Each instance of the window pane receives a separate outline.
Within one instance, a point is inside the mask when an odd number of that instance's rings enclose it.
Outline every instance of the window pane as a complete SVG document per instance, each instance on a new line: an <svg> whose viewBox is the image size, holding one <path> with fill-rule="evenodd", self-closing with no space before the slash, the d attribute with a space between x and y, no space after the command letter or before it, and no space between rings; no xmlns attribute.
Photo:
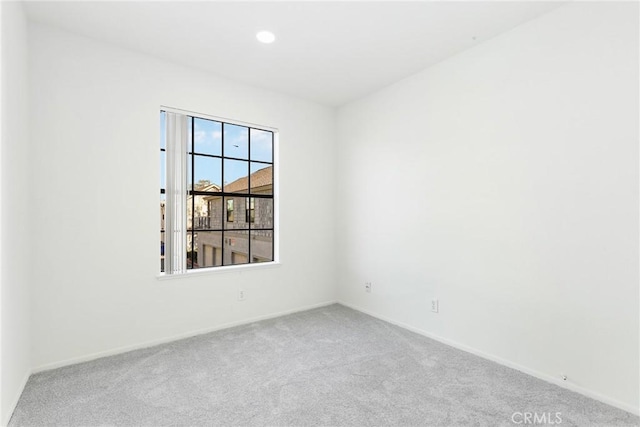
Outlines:
<svg viewBox="0 0 640 427"><path fill-rule="evenodd" d="M228 124L224 123L223 127L224 131L224 156L242 159L248 159L248 129L247 127Z"/></svg>
<svg viewBox="0 0 640 427"><path fill-rule="evenodd" d="M161 229L160 236L160 258L161 272L164 272L164 263L165 247L164 243L165 241L165 224L166 194L160 194L160 231Z"/></svg>
<svg viewBox="0 0 640 427"><path fill-rule="evenodd" d="M192 184L193 180L192 170L193 168L193 155L189 154L187 157L187 191L189 191L193 190Z"/></svg>
<svg viewBox="0 0 640 427"><path fill-rule="evenodd" d="M166 195L164 194L160 194L160 229L164 231L165 229L165 219L166 199Z"/></svg>
<svg viewBox="0 0 640 427"><path fill-rule="evenodd" d="M219 192L221 188L222 174L221 159L217 158L195 155L194 162L194 174L195 184L193 189L196 191L202 191Z"/></svg>
<svg viewBox="0 0 640 427"><path fill-rule="evenodd" d="M251 183L251 193L256 194L273 194L273 168L272 166L259 163L255 163L251 162L251 175L250 179Z"/></svg>
<svg viewBox="0 0 640 427"><path fill-rule="evenodd" d="M163 110L160 113L160 148L162 149L166 149L166 114Z"/></svg>
<svg viewBox="0 0 640 427"><path fill-rule="evenodd" d="M273 228L273 199L256 198L252 198L254 201L254 205L255 211L253 215L254 217L254 221L251 226L251 228Z"/></svg>
<svg viewBox="0 0 640 427"><path fill-rule="evenodd" d="M192 132L192 128L193 118L190 116L188 116L187 121L187 137L188 145L187 145L189 154L191 151L192 153L193 145Z"/></svg>
<svg viewBox="0 0 640 427"><path fill-rule="evenodd" d="M217 229L219 230L223 228L223 201L222 197L216 196L202 196L203 199L207 206L206 209L208 216L208 224L210 229Z"/></svg>
<svg viewBox="0 0 640 427"><path fill-rule="evenodd" d="M194 238L194 260L198 261L193 264L193 268L202 268L222 265L222 232L206 232L200 231L195 233Z"/></svg>
<svg viewBox="0 0 640 427"><path fill-rule="evenodd" d="M222 124L219 122L198 118L194 118L194 152L197 153L215 155L222 155L222 132L221 134Z"/></svg>
<svg viewBox="0 0 640 427"><path fill-rule="evenodd" d="M245 201L246 201L245 208L245 221L248 223L254 223L255 221L255 198L246 198Z"/></svg>
<svg viewBox="0 0 640 427"><path fill-rule="evenodd" d="M249 262L248 237L248 231L236 231L224 231L224 259L223 261L224 265L230 265L245 264Z"/></svg>
<svg viewBox="0 0 640 427"><path fill-rule="evenodd" d="M164 246L165 236L164 238L165 233L161 231L160 236L160 256L161 272L164 272Z"/></svg>
<svg viewBox="0 0 640 427"><path fill-rule="evenodd" d="M255 263L273 261L273 231L251 231L251 262Z"/></svg>
<svg viewBox="0 0 640 427"><path fill-rule="evenodd" d="M236 160L224 159L224 185L223 192L240 193L248 193L248 184L249 162Z"/></svg>
<svg viewBox="0 0 640 427"><path fill-rule="evenodd" d="M224 207L225 205L225 229L249 229L249 224L246 215L246 204L248 199L244 197L225 197Z"/></svg>
<svg viewBox="0 0 640 427"><path fill-rule="evenodd" d="M198 268L198 264L197 251L194 245L194 233L190 231L186 234L187 240L187 269Z"/></svg>
<svg viewBox="0 0 640 427"><path fill-rule="evenodd" d="M187 222L188 229L198 230L213 229L221 229L222 218L221 205L221 197L203 196L189 196L188 201L189 205L187 207L189 215ZM191 209L194 209L194 214L191 218ZM190 206L192 197L193 199L193 208Z"/></svg>
<svg viewBox="0 0 640 427"><path fill-rule="evenodd" d="M229 223L233 223L235 219L234 214L235 214L234 203L235 201L232 197L231 199L225 198L225 217L224 215L225 222Z"/></svg>
<svg viewBox="0 0 640 427"><path fill-rule="evenodd" d="M273 134L272 132L254 129L250 129L251 140L250 138L250 159L255 160L269 162L273 162Z"/></svg>
<svg viewBox="0 0 640 427"><path fill-rule="evenodd" d="M166 152L162 151L160 153L160 188L165 190L166 186Z"/></svg>

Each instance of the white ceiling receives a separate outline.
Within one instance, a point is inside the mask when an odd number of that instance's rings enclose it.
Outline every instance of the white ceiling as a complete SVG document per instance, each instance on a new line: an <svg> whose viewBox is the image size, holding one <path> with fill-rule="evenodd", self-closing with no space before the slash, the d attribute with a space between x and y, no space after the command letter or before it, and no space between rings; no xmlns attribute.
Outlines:
<svg viewBox="0 0 640 427"><path fill-rule="evenodd" d="M337 106L358 98L417 72L441 60L534 18L562 4L557 2L396 2L129 2L47 2L25 2L29 18L164 59L205 70L236 81L312 100L325 105ZM257 43L255 33L264 29L274 32L278 40L270 45Z"/></svg>

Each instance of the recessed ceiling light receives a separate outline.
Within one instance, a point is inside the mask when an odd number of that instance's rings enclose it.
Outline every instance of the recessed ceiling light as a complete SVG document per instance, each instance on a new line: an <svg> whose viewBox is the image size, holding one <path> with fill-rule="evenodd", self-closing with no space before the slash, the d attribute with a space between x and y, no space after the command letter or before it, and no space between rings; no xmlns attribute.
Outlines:
<svg viewBox="0 0 640 427"><path fill-rule="evenodd" d="M275 40L275 35L272 33L268 31L261 31L256 34L257 41L268 44L271 43Z"/></svg>

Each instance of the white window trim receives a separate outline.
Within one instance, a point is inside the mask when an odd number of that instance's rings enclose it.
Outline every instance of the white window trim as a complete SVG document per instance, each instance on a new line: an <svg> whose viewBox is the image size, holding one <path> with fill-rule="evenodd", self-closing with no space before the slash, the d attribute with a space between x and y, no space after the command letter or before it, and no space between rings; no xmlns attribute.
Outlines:
<svg viewBox="0 0 640 427"><path fill-rule="evenodd" d="M181 279L189 277L198 277L218 274L233 273L239 273L262 269L278 268L284 264L278 261L272 261L270 262L256 263L213 267L190 270L180 274L171 274L159 273L155 278L160 281L168 280Z"/></svg>
<svg viewBox="0 0 640 427"><path fill-rule="evenodd" d="M278 128L250 122L241 121L200 113L194 111L161 105L159 110L191 116L195 118L199 118L265 130L273 132L273 171L274 181L273 185L274 221L273 231L274 247L274 260L269 262L211 267L192 270L184 270L183 272L171 274L161 273L156 275L157 280L166 280L179 279L189 277L199 277L205 275L225 273L240 272L247 270L271 268L275 268L281 266L280 253L280 207L279 170L280 166L279 157L279 152L280 146L279 142L280 132Z"/></svg>

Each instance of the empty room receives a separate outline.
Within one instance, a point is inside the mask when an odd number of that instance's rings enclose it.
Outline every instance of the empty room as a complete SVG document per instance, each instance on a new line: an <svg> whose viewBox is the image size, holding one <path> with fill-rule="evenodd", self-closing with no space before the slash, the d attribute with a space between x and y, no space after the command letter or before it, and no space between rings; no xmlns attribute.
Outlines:
<svg viewBox="0 0 640 427"><path fill-rule="evenodd" d="M639 2L603 1L302 1L298 2L84 1L1 1L0 6L0 203L0 426L38 426L640 426L640 150Z"/></svg>

